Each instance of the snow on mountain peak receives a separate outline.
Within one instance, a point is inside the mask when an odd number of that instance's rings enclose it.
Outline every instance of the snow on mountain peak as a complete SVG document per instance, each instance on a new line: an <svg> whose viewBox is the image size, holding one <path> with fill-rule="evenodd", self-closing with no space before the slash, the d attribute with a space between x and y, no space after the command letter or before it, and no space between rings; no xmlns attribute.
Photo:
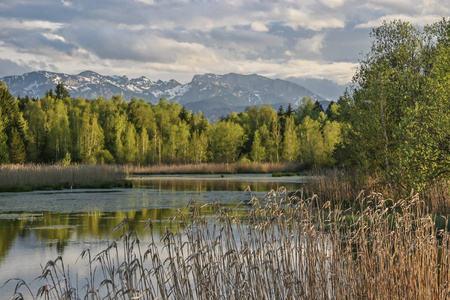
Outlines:
<svg viewBox="0 0 450 300"><path fill-rule="evenodd" d="M123 99L128 100L133 98L144 99L149 102L157 103L160 98L165 97L195 111L200 110L205 112L210 108L225 113L234 108L241 109L245 106L270 104L274 107L284 106L290 103L297 104L302 97L309 97L315 100L325 101L324 99L299 85L279 79L275 80L258 75L244 75L231 73L224 75L217 75L209 73L202 75L195 75L190 83L182 84L174 80L164 81L160 80L152 81L144 76L130 79L125 75L104 76L92 71L85 71L75 75L40 71L27 73L20 76L8 76L3 78L12 94L18 96L43 97L48 90L53 89L59 82L63 82L72 97L80 97L88 99L95 99L99 97L110 98L115 95L121 95Z"/></svg>

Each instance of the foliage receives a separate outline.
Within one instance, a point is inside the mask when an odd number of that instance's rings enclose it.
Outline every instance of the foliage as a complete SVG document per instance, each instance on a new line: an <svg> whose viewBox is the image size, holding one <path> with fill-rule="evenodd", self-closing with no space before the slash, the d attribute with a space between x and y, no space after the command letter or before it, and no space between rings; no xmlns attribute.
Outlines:
<svg viewBox="0 0 450 300"><path fill-rule="evenodd" d="M23 163L26 158L26 134L27 128L26 123L23 118L22 112L19 110L18 101L11 95L4 82L0 82L0 114L2 126L0 126L1 131L0 138L0 151L9 151L0 153L0 155L2 162L6 162Z"/></svg>
<svg viewBox="0 0 450 300"><path fill-rule="evenodd" d="M407 191L411 188L421 189L431 182L440 179L448 179L450 174L450 152L448 130L450 124L448 103L450 87L449 80L449 46L450 24L445 19L421 30L406 22L396 21L384 22L382 26L374 29L372 34L375 39L371 50L361 62L360 67L354 78L356 85L351 95L346 94L337 102L341 104L340 118L344 118L349 125L343 136L343 140L335 157L348 165L367 173L382 174L386 182L399 186Z"/></svg>
<svg viewBox="0 0 450 300"><path fill-rule="evenodd" d="M296 163L303 167L330 166L336 161L331 157L335 146L340 140L340 132L333 130L333 138L328 138L330 123L319 102L304 98L300 107L295 110L290 104L284 112L282 106L277 113L268 105L247 108L244 112L231 114L212 124L201 112L193 113L176 103L163 98L155 105L135 98L127 102L117 95L108 100L101 97L91 101L80 98L71 98L62 82L56 86L55 93L50 89L42 99L23 98L15 99L8 91L3 82L0 90L2 94L0 122L0 162L12 162L55 163L60 162L64 164L76 163L93 164L115 163L124 164L198 164L207 162L218 163L230 163L240 161L278 163ZM300 133L314 136L319 142L312 144L299 136ZM314 133L301 122L306 118L315 122ZM334 125L339 105L335 103L332 114ZM312 151L318 155L311 155Z"/></svg>

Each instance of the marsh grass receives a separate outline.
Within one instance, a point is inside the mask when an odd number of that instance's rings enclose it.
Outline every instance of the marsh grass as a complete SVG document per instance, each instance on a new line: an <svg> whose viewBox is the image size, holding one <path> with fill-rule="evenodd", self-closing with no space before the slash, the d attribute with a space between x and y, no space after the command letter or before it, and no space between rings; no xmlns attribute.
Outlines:
<svg viewBox="0 0 450 300"><path fill-rule="evenodd" d="M450 212L450 182L446 181L441 181L432 184L428 186L421 192L421 196L432 209L434 213L449 214Z"/></svg>
<svg viewBox="0 0 450 300"><path fill-rule="evenodd" d="M223 174L246 173L263 173L286 172L298 172L300 168L298 164L280 163L265 163L243 162L238 162L229 164L225 163L214 163L191 164L169 165L129 166L126 167L127 173L132 174Z"/></svg>
<svg viewBox="0 0 450 300"><path fill-rule="evenodd" d="M318 205L320 206L329 201L332 207L339 207L344 208L355 207L358 203L357 199L362 195L369 194L374 190L369 187L364 187L361 182L357 182L358 175L349 173L342 169L330 169L328 170L313 170L307 173L308 182L304 187L303 192L309 197L317 196ZM363 186L363 190L361 190L361 186Z"/></svg>
<svg viewBox="0 0 450 300"><path fill-rule="evenodd" d="M345 211L331 205L330 200L321 205L316 196L305 198L297 196L288 197L285 189L281 188L277 191L270 191L262 200L252 197L250 210L246 217L239 217L230 210L221 208L217 203L210 206L216 213L213 221L199 214L202 207L192 201L188 204L189 214L175 214L173 222L182 223L186 230L174 233L168 227L160 238L153 235L151 219L146 224L146 229L152 233L149 245L143 245L137 233L129 230L128 219L124 219L113 231L122 230L121 242L112 242L104 251L92 255L88 249L79 257L88 263L89 275L81 288L74 284L60 257L46 264L40 277L44 284L31 298L56 299L340 299L448 299L450 290L450 235L447 230L448 220L443 230L437 230L433 218L424 202L416 195L392 204L378 193L358 197L360 211ZM28 293L25 282L18 280L15 298L22 299L21 289Z"/></svg>
<svg viewBox="0 0 450 300"><path fill-rule="evenodd" d="M317 195L321 205L330 200L332 207L338 206L342 208L346 208L359 209L359 203L356 199L367 196L378 191L387 199L398 199L408 197L418 193L420 197L434 214L443 214L445 215L450 213L450 182L444 180L430 184L421 191L407 190L399 186L394 186L391 184L387 184L375 176L368 178L364 178L360 174L348 172L343 169L336 168L326 170L322 169L314 170L304 173L309 181L303 187L302 192L310 197ZM386 205L392 205L394 201L388 201Z"/></svg>
<svg viewBox="0 0 450 300"><path fill-rule="evenodd" d="M32 189L35 187L44 188L61 188L70 183L81 185L110 182L118 182L122 181L127 177L123 167L114 165L73 165L69 166L57 165L45 165L28 164L24 165L0 165L0 190L17 189L19 191L27 186Z"/></svg>

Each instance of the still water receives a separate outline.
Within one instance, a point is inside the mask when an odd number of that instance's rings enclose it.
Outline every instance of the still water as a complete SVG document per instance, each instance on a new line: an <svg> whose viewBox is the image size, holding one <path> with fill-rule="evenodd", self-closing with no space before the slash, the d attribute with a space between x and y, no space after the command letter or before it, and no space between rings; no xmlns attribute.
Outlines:
<svg viewBox="0 0 450 300"><path fill-rule="evenodd" d="M144 243L149 236L149 232L144 230L146 221L150 219L154 222L153 232L156 238L161 235L167 226L175 226L169 221L177 210L187 214L187 203L193 199L199 204L218 203L223 207L231 208L245 212L250 207L245 203L251 198L249 193L243 193L247 186L251 187L252 195L262 199L267 191L284 186L288 190L298 190L305 181L305 177L281 177L273 178L270 174L240 175L205 175L137 176L130 178L133 182L132 189L40 191L21 193L0 193L0 299L6 299L13 294L15 284L11 282L3 286L8 279L21 278L35 288L44 284L36 279L47 262L62 256L65 264L80 282L87 276L86 262L78 258L82 251L88 248L94 255L105 249L110 241L120 239L121 230L112 231L124 218L128 218L131 228L137 231ZM213 214L206 206L201 213ZM171 228L173 232L183 228Z"/></svg>

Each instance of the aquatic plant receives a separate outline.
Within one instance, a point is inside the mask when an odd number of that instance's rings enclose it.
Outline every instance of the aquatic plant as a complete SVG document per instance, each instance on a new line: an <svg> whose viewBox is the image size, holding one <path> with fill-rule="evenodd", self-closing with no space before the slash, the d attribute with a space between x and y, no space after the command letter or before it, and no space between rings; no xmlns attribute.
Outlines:
<svg viewBox="0 0 450 300"><path fill-rule="evenodd" d="M88 262L89 274L81 288L75 284L60 257L46 264L40 277L45 283L35 294L25 289L33 298L54 299L235 299L244 297L250 299L445 299L449 296L450 238L447 219L443 229L438 229L426 205L417 195L393 202L376 192L366 196L362 193L355 199L361 209L357 211L343 210L332 206L330 201L321 204L316 194L306 198L301 191L290 197L284 188L268 192L262 200L252 196L251 208L245 217L234 214L232 210L223 208L218 204L208 204L215 212L214 221L200 214L201 206L192 201L188 205L189 213L174 213L173 222L182 222L185 230L173 233L168 226L160 239L152 233L149 245L142 244L137 233L129 230L129 221L125 218L113 231L122 230L121 242L113 242L102 252L93 255L88 249L79 258ZM20 289L27 285L22 281L18 281L14 299L22 299ZM144 229L152 232L153 222L148 220Z"/></svg>

